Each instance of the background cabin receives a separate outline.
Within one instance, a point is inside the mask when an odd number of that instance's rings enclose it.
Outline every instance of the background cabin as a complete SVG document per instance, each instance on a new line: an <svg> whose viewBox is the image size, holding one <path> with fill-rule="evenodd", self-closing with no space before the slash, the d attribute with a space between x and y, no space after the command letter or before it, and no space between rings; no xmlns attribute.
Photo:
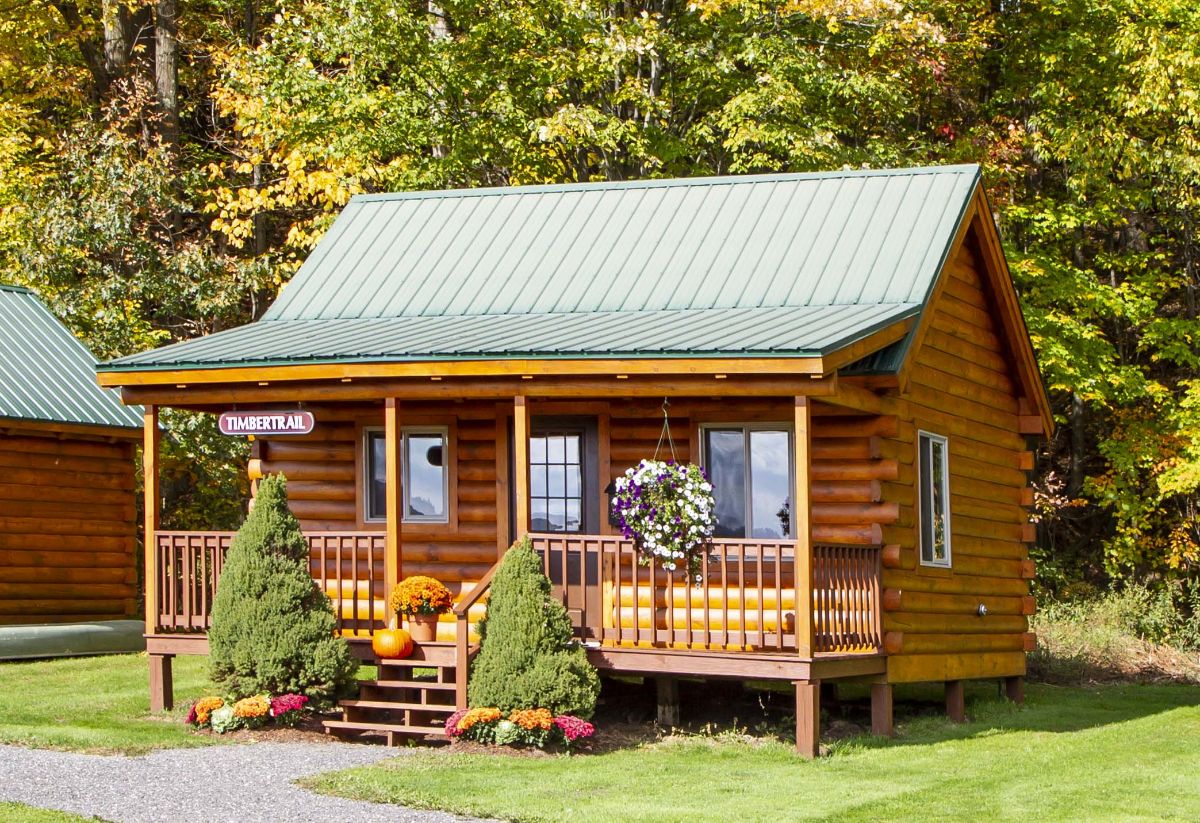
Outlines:
<svg viewBox="0 0 1200 823"><path fill-rule="evenodd" d="M286 474L292 506L310 539L313 575L336 602L345 635L360 640L387 620L385 594L404 574L431 574L452 586L460 605L421 653L463 704L473 619L480 615L493 566L515 538L529 533L594 662L603 669L658 677L668 705L675 675L788 680L797 685L797 746L808 755L817 751L820 682L852 679L872 683L874 729L890 734L892 683L945 681L949 713L962 716L962 679L1003 677L1019 699L1029 635L1029 441L1048 434L1053 422L976 166L944 167L356 196L260 322L103 365L100 380L146 408L148 502L154 500L157 407L167 405L211 412L306 411L315 419L311 434L256 437L249 477ZM609 523L609 483L654 453L703 464L713 477L720 523L700 586L637 564L636 550ZM161 532L149 504L147 625L159 704L171 654L202 650L213 577L229 534ZM398 677L369 685L335 729L427 733L408 708L380 709L394 693L406 707L438 690Z"/></svg>
<svg viewBox="0 0 1200 823"><path fill-rule="evenodd" d="M107 621L137 614L135 450L141 438L142 410L123 406L116 392L95 385L95 358L29 290L0 284L0 625Z"/></svg>

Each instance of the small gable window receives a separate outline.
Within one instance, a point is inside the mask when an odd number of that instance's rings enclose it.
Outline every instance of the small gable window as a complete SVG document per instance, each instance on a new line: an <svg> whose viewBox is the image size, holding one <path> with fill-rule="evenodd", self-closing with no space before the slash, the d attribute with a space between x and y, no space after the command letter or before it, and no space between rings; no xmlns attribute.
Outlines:
<svg viewBox="0 0 1200 823"><path fill-rule="evenodd" d="M918 476L919 498L920 552L921 564L930 566L951 567L951 537L949 499L948 442L944 436L923 432L918 434Z"/></svg>

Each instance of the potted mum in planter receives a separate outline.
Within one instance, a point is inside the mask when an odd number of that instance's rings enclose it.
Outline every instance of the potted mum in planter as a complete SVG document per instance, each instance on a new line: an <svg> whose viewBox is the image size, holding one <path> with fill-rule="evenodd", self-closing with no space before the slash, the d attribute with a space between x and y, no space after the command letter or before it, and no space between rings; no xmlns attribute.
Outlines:
<svg viewBox="0 0 1200 823"><path fill-rule="evenodd" d="M452 595L445 585L433 578L419 575L406 578L394 587L391 596L391 606L395 613L406 617L410 634L414 642L432 642L436 640L436 629L439 615L450 611L453 605Z"/></svg>
<svg viewBox="0 0 1200 823"><path fill-rule="evenodd" d="M641 461L637 467L629 469L615 481L612 508L625 538L636 541L644 566L657 561L668 572L685 569L689 576L698 580L716 523L713 486L698 465L650 459Z"/></svg>

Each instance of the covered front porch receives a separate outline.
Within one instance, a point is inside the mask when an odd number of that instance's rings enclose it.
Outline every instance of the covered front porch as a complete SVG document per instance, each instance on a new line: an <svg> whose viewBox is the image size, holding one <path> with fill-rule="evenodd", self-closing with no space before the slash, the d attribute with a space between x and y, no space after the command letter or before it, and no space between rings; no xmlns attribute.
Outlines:
<svg viewBox="0 0 1200 823"><path fill-rule="evenodd" d="M364 659L371 659L370 635L393 619L386 600L392 585L408 574L430 574L449 585L457 607L440 622L437 643L426 644L417 657L434 665L458 705L465 705L468 670L476 639L471 626L484 614L491 576L512 539L528 535L593 662L602 669L663 679L698 676L797 682L797 695L810 695L822 679L856 678L882 682L885 666L880 569L897 551L883 545L883 525L896 519L896 505L882 502L883 483L899 478L900 464L880 443L897 425L854 386L833 398L836 379L803 378L808 394L753 396L739 381L722 378L706 386L718 396L671 396L667 417L678 459L712 467L720 506L730 487L746 495L721 511L743 534L713 538L696 579L640 564L638 549L607 520L610 480L660 448L664 401L639 384L633 396L468 398L418 396L352 397L342 402L295 387L290 404L273 400L274 386L257 403L247 388L238 413L283 407L311 412L317 422L309 434L254 437L249 471L252 481L275 472L288 476L293 508L309 542L311 575L333 603L340 631ZM147 403L145 444L147 581L146 622L154 707L170 705L170 657L206 651L213 598L233 532L162 530L157 519L158 404ZM207 401L212 390L188 390L187 408L215 413L233 406ZM760 505L755 493L774 495Z"/></svg>

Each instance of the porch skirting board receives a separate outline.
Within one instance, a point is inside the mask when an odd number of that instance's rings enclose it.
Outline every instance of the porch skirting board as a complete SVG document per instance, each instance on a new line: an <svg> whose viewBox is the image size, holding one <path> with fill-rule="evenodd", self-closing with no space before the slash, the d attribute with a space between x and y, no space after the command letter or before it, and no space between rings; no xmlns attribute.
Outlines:
<svg viewBox="0 0 1200 823"><path fill-rule="evenodd" d="M589 659L599 670L642 675L679 675L712 678L781 680L790 681L820 679L830 680L880 675L886 672L886 656L882 654L836 655L801 658L793 654L729 653L712 651L599 647L589 646L586 651Z"/></svg>

